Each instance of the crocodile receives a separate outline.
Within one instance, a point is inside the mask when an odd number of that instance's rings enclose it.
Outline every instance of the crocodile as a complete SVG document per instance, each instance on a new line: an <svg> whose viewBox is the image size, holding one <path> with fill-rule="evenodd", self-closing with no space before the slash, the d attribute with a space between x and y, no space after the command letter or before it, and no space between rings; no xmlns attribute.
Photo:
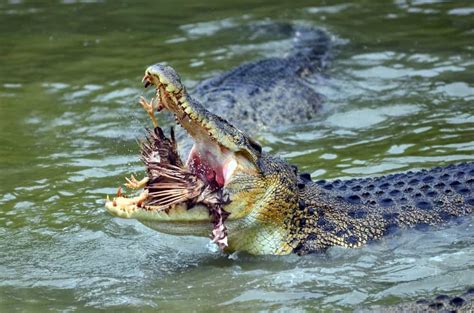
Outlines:
<svg viewBox="0 0 474 313"><path fill-rule="evenodd" d="M470 313L474 312L474 288L472 287L467 289L464 293L453 296L449 296L445 294L440 294L430 299L419 299L415 301L404 302L394 305L383 306L379 305L374 305L367 308L357 308L353 311L356 313L387 313L410 312L452 312L459 313L463 312Z"/></svg>
<svg viewBox="0 0 474 313"><path fill-rule="evenodd" d="M292 48L284 56L268 58L243 64L232 70L202 81L195 86L193 96L202 103L206 104L207 109L220 116L224 116L234 125L246 131L275 126L307 122L312 120L320 114L324 97L317 90L314 81L323 78L322 73L330 61L335 41L323 30L303 25L283 23L265 23L250 26L252 33L272 33L292 38Z"/></svg>
<svg viewBox="0 0 474 313"><path fill-rule="evenodd" d="M127 179L127 186L134 189L145 189L138 196L127 198L119 192L117 198L105 202L109 213L120 217L136 219L156 230L170 234L208 236L213 217L207 204L184 203L166 208L150 205L150 187L154 180L152 167L158 154L181 166L189 167L189 172L213 173L221 192L225 190L229 201L222 205L226 213L227 242L222 246L225 252L244 251L253 254L304 254L324 251L331 246L358 247L392 233L398 229L448 223L451 219L472 213L474 205L473 187L474 163L453 164L428 170L395 174L378 177L346 180L312 181L309 174L299 172L296 167L279 158L263 152L261 146L238 128L250 133L261 127L303 122L313 119L320 111L323 98L308 81L321 74L329 59L332 42L324 32L284 26L285 33L297 33L294 42L294 50L286 57L247 63L233 70L202 82L194 89L194 98L187 92L176 72L171 68L161 64L149 67L146 72L146 84L154 84L160 92L160 102L175 115L176 119L191 136L195 142L185 166L179 162L172 132L170 141L165 137L154 116L155 107L143 99L142 104L151 116L155 127L142 146L142 156L148 174L143 180ZM371 307L360 312L440 311L448 310L472 312L474 289L470 288L465 294L452 297L440 295L431 300L419 300L386 307ZM196 162L204 167L195 167ZM228 122L218 116L225 116Z"/></svg>
<svg viewBox="0 0 474 313"><path fill-rule="evenodd" d="M148 144L142 145L142 153L149 175L139 182L134 178L128 181L128 186L145 190L137 196L128 198L120 195L106 203L107 210L115 216L135 219L156 230L170 234L208 236L212 216L208 206L201 202L182 202L165 207L156 205L151 191L155 188L157 156L173 161L174 165L183 167L188 175L196 175L207 186L213 185L215 190L225 194L228 201L222 202L222 207L226 214L226 241L224 247L224 252L242 251L257 255L267 254L280 255L295 253L300 255L323 251L332 246L356 248L381 238L399 228L420 227L443 224L454 218L472 213L474 206L474 162L455 164L426 170L347 180L313 181L308 173L299 173L297 168L284 160L265 152L254 139L218 115L211 112L187 91L179 76L172 67L162 64L155 64L146 69L144 80L145 86L152 85L156 87L158 100L155 104L142 99L142 104L153 119L156 129L149 134ZM177 160L173 137L168 146L163 146L164 138L154 116L155 111L164 109L172 113L194 142L186 163Z"/></svg>

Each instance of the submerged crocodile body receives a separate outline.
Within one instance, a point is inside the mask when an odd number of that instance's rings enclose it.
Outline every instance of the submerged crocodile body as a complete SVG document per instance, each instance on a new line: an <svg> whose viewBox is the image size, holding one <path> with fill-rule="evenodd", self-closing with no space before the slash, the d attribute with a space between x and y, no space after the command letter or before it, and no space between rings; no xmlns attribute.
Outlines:
<svg viewBox="0 0 474 313"><path fill-rule="evenodd" d="M310 121L318 115L322 107L322 96L311 81L321 76L321 70L325 68L329 60L333 42L326 32L306 26L296 26L288 24L277 24L278 27L273 27L264 31L266 32L273 31L292 36L292 50L285 56L264 59L244 64L232 70L203 81L196 86L193 94L201 103L205 103L208 110L227 119L234 125L244 130L249 131L268 126L285 125ZM255 32L257 27L261 31L263 27L270 27L271 25L266 24L253 27Z"/></svg>

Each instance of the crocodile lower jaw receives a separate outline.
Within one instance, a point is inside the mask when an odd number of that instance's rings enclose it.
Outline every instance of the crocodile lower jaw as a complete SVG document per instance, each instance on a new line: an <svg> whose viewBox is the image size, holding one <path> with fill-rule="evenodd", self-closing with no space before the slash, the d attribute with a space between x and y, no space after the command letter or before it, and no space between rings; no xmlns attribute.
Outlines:
<svg viewBox="0 0 474 313"><path fill-rule="evenodd" d="M207 207L200 205L195 205L192 209L188 209L186 204L173 205L165 210L162 209L158 210L153 208L152 206L148 208L144 208L139 204L147 197L147 192L145 191L133 198L118 197L113 200L107 200L105 206L110 213L118 217L131 219L144 220L166 221L185 222L197 222L201 221L204 223L209 223L210 219Z"/></svg>

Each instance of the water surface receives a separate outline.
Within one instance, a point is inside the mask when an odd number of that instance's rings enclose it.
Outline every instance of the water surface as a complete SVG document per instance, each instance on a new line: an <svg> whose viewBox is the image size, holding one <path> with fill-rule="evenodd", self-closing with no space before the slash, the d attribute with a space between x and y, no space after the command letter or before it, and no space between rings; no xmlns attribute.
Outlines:
<svg viewBox="0 0 474 313"><path fill-rule="evenodd" d="M0 311L58 312L110 309L117 311L211 311L215 310L266 311L347 310L376 304L387 305L442 293L453 294L463 292L474 280L473 217L463 218L456 223L426 232L411 230L355 251L335 247L325 255L274 257L256 257L240 254L227 257L215 251L206 238L176 237L157 233L134 221L112 218L103 208L105 196L113 193L129 172L142 173L136 142L148 120L137 104L138 97L145 94L139 81L146 65L165 60L180 72L188 86L247 61L277 55L289 49L292 40L277 35L255 38L241 27L257 21L295 21L327 29L338 43L331 66L316 82L327 99L322 116L307 124L266 130L253 134L272 153L278 154L318 179L360 177L474 160L474 8L471 1L304 1L277 3L271 1L205 2L179 0L161 4L118 1L15 1L0 1Z"/></svg>

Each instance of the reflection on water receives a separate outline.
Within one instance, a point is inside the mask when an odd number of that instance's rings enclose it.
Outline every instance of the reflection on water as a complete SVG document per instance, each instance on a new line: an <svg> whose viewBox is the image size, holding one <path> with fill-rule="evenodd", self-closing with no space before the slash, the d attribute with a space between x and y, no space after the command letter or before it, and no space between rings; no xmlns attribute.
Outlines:
<svg viewBox="0 0 474 313"><path fill-rule="evenodd" d="M72 311L85 306L90 310L107 307L124 311L147 310L298 310L349 308L359 305L386 304L442 293L454 294L462 291L474 281L473 217L467 217L450 226L426 232L411 230L358 250L335 248L325 255L277 257L255 257L239 254L227 258L211 249L206 238L175 237L157 233L134 221L114 219L103 211L104 199L128 172L142 172L135 140L141 136L148 118L138 109L137 98L145 93L139 81L146 65L164 60L178 69L188 86L246 61L286 53L292 42L286 36L252 33L250 24L264 20L295 20L327 29L339 44L332 64L325 75L315 82L326 97L326 109L311 123L254 134L270 152L281 155L317 178L353 177L435 166L453 162L474 160L474 101L473 22L474 9L469 1L374 1L369 4L315 1L281 4L268 1L255 4L245 1L230 6L219 2L205 4L182 0L167 4L146 4L99 1L58 1L48 4L20 0L0 3L0 69L0 173L0 311Z"/></svg>

